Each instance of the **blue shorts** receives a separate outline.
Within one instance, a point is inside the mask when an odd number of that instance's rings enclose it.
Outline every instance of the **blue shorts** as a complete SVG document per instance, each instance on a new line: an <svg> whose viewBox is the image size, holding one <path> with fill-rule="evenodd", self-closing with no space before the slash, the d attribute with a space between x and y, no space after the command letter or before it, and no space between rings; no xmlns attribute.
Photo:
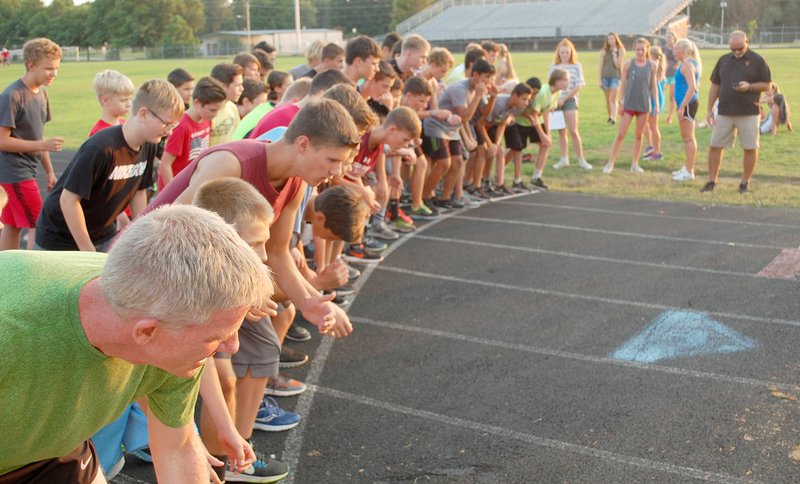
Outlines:
<svg viewBox="0 0 800 484"><path fill-rule="evenodd" d="M618 89L620 82L620 78L614 77L602 77L601 80L602 90L614 89Z"/></svg>

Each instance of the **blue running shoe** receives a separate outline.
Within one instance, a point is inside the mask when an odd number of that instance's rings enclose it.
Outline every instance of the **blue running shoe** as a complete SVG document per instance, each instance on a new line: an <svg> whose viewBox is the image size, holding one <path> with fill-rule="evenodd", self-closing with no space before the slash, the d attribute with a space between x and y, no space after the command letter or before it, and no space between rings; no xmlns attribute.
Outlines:
<svg viewBox="0 0 800 484"><path fill-rule="evenodd" d="M288 430L297 426L301 418L299 414L281 409L273 397L264 397L258 412L254 425L254 429L265 431L275 432Z"/></svg>

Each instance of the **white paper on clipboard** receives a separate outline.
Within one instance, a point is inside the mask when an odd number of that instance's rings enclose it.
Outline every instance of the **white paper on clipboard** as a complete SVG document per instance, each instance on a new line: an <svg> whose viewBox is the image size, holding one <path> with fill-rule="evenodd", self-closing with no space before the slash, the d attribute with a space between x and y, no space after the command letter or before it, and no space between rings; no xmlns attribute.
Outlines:
<svg viewBox="0 0 800 484"><path fill-rule="evenodd" d="M550 131L557 131L565 129L566 125L564 116L563 111L559 110L555 111L550 111L549 126Z"/></svg>

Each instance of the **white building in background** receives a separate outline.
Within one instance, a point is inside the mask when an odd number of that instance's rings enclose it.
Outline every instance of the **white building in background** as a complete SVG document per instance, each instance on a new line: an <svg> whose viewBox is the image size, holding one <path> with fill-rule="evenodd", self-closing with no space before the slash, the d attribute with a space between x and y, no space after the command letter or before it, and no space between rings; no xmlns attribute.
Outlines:
<svg viewBox="0 0 800 484"><path fill-rule="evenodd" d="M341 31L332 29L304 29L300 31L300 40L298 44L297 30L283 29L285 30L250 30L222 31L202 36L202 46L204 54L209 56L234 54L244 50L249 50L249 47L264 40L276 48L280 55L304 55L308 46L317 39L327 43L332 42L343 44L343 36Z"/></svg>

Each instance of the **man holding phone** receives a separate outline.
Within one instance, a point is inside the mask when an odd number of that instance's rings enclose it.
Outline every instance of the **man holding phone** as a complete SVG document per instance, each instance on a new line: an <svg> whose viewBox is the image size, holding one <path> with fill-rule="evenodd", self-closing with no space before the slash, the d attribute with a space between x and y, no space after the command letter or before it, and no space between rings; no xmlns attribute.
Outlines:
<svg viewBox="0 0 800 484"><path fill-rule="evenodd" d="M716 188L724 148L732 147L738 131L743 152L743 172L738 191L743 194L749 192L750 179L757 163L759 142L759 101L760 93L768 90L771 84L771 75L769 67L764 59L750 49L746 33L737 30L730 34L729 41L731 52L719 58L711 75L711 86L709 92L707 122L713 129L708 156L709 180L700 192L713 192ZM713 107L719 99L718 116L714 118Z"/></svg>

